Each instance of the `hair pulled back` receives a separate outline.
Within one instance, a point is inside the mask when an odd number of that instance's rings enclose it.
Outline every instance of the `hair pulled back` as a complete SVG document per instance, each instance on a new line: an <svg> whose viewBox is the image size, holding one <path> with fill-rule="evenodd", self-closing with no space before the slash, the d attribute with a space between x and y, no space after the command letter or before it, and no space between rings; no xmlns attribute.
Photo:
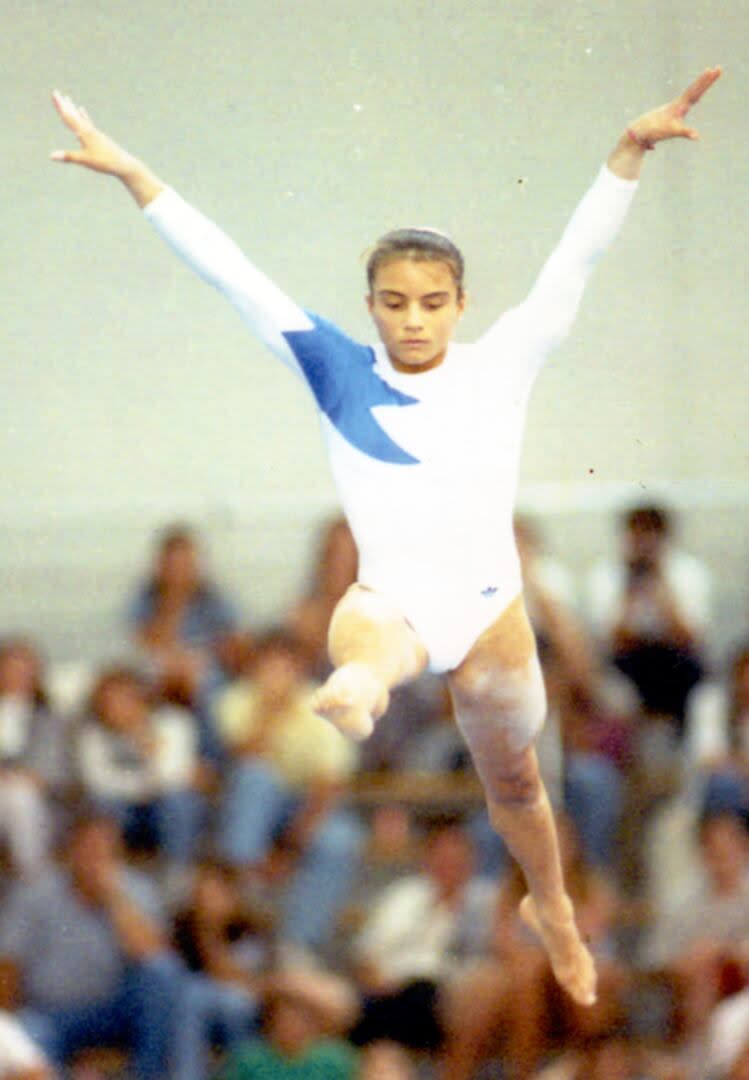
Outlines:
<svg viewBox="0 0 749 1080"><path fill-rule="evenodd" d="M417 261L438 261L447 264L454 278L459 297L463 295L464 258L457 246L444 234L436 230L422 227L408 227L390 231L380 237L368 254L366 269L369 288L372 290L378 269L387 262L395 258L405 258Z"/></svg>

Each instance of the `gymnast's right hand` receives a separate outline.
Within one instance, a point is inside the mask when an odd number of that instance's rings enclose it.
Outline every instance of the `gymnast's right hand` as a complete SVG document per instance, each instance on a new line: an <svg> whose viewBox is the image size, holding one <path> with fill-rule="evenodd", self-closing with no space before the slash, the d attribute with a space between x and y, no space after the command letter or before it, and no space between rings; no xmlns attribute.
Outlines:
<svg viewBox="0 0 749 1080"><path fill-rule="evenodd" d="M55 90L52 96L54 105L63 122L75 135L81 148L74 150L56 150L51 155L52 160L64 163L74 163L94 171L114 176L123 182L140 206L145 206L162 190L163 185L146 166L96 127L84 107L76 105L71 99Z"/></svg>

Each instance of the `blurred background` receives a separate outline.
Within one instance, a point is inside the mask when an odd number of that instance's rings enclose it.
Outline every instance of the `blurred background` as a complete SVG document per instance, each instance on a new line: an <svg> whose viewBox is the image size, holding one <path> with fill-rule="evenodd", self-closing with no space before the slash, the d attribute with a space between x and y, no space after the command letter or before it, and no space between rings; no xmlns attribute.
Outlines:
<svg viewBox="0 0 749 1080"><path fill-rule="evenodd" d="M675 3L626 3L604 13L595 4L393 3L184 3L4 3L7 54L2 78L7 111L4 178L0 394L5 406L0 483L0 620L33 628L56 656L100 652L115 628L113 605L136 574L154 527L183 516L204 527L214 560L249 610L270 617L298 587L308 532L335 503L314 415L303 389L250 338L233 312L175 261L114 183L48 163L48 152L66 141L48 98L54 85L86 104L95 119L218 223L298 301L368 341L372 333L363 303L362 251L384 230L405 223L430 223L451 233L466 252L471 305L460 331L468 341L523 295L626 120L673 94L706 65L721 62L727 74L694 117L704 141L653 154L627 227L592 282L574 332L539 382L531 409L522 473L521 501L550 519L549 541L579 572L608 542L609 512L631 497L664 495L681 510L687 540L721 566L719 633L729 639L747 588L747 473L742 304L747 255L743 204L746 180L744 5L692 4L686 20Z"/></svg>

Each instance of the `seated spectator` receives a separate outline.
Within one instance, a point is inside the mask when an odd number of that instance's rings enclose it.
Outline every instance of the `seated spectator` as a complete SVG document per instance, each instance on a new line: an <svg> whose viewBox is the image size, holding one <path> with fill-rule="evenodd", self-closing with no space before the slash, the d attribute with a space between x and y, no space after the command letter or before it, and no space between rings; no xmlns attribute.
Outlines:
<svg viewBox="0 0 749 1080"><path fill-rule="evenodd" d="M93 816L75 821L68 834L64 865L29 883L17 884L0 914L0 985L4 988L5 1006L14 1008L24 1027L56 1067L62 1067L83 1047L117 1044L132 1050L137 1080L164 1080L178 974L178 964L168 950L160 904L149 882L129 869L122 861L119 830L113 821Z"/></svg>
<svg viewBox="0 0 749 1080"><path fill-rule="evenodd" d="M20 639L0 643L0 842L8 848L12 869L29 877L44 866L53 840L56 803L64 794L70 782L70 766L67 748L67 733L64 721L49 709L43 688L40 658L32 645Z"/></svg>
<svg viewBox="0 0 749 1080"><path fill-rule="evenodd" d="M543 565L531 543L527 522L516 523L528 611L538 640L548 703L546 720L537 751L553 805L565 808L575 822L587 858L599 867L611 870L617 865L619 833L624 805L623 781L619 766L626 753L627 740L623 722L611 714L601 690L599 667L593 646L575 614L561 597L564 590L555 591L540 572ZM486 866L499 869L506 863L501 840L491 828L486 811L482 810L474 826Z"/></svg>
<svg viewBox="0 0 749 1080"><path fill-rule="evenodd" d="M363 831L357 819L341 806L341 798L357 763L357 747L310 709L311 685L306 681L304 653L294 639L282 632L270 633L258 643L248 675L227 688L216 704L217 726L231 761L220 810L218 845L220 856L232 866L264 871L286 882L279 932L284 942L300 948L316 948L327 941L336 916L345 903L358 866L363 843Z"/></svg>
<svg viewBox="0 0 749 1080"><path fill-rule="evenodd" d="M623 675L634 685L646 713L672 718L677 733L681 731L689 695L702 676L705 668L704 635L710 619L710 577L702 562L674 547L672 518L666 510L656 505L636 506L623 516L621 536L622 550L618 559L603 562L594 567L589 581L591 618L606 654Z"/></svg>
<svg viewBox="0 0 749 1080"><path fill-rule="evenodd" d="M52 1072L42 1053L30 1039L16 1018L0 1009L0 1080L52 1080Z"/></svg>
<svg viewBox="0 0 749 1080"><path fill-rule="evenodd" d="M744 948L749 937L749 834L742 819L731 811L706 815L699 824L699 842L702 876L691 892L672 897L671 904L659 912L654 925L643 943L642 958L646 968L662 973L668 980L673 994L673 1020L683 1038L691 1038L701 1032L715 1005L735 982L742 969Z"/></svg>
<svg viewBox="0 0 749 1080"><path fill-rule="evenodd" d="M529 615L536 637L542 663L551 652L565 670L565 677L581 692L590 693L595 666L595 657L585 634L574 613L574 590L570 575L562 565L544 554L542 540L538 527L526 515L517 515L514 524L515 537L521 564L524 594Z"/></svg>
<svg viewBox="0 0 749 1080"><path fill-rule="evenodd" d="M454 1018L463 1012L466 998L458 998L453 989L462 966L483 953L488 945L496 889L493 882L475 878L473 847L468 832L460 825L449 823L432 829L425 842L422 871L387 886L375 899L355 942L353 954L355 976L362 995L362 1014L350 1036L356 1044L365 1045L386 1039L417 1049L441 1050L445 1078L460 1080L471 1073L459 1071L462 1066L452 1049L459 1030Z"/></svg>
<svg viewBox="0 0 749 1080"><path fill-rule="evenodd" d="M250 911L241 900L232 872L221 864L208 861L198 865L188 902L175 918L174 948L185 964L187 972L179 1001L179 1022L175 1036L173 1080L206 1080L210 1071L209 1049L213 1046L233 1051L254 1034L260 1013L266 973L270 965L272 943L267 920Z"/></svg>
<svg viewBox="0 0 749 1080"><path fill-rule="evenodd" d="M749 648L744 647L735 655L727 679L703 681L689 699L683 745L684 782L672 799L660 807L647 834L648 880L656 901L677 888L680 880L684 880L687 888L698 870L699 860L696 841L696 824L703 815L729 809L742 813L749 819Z"/></svg>
<svg viewBox="0 0 749 1080"><path fill-rule="evenodd" d="M726 685L715 682L703 683L691 697L688 710L685 744L689 765L700 781L702 807L706 811L722 809L734 809L749 815L749 648L743 647L734 658Z"/></svg>
<svg viewBox="0 0 749 1080"><path fill-rule="evenodd" d="M236 617L233 607L205 573L196 536L188 526L174 525L160 535L150 578L138 588L130 603L128 616L138 646L142 649L156 673L175 672L195 685L213 685L218 677L219 664L218 655L236 631Z"/></svg>
<svg viewBox="0 0 749 1080"><path fill-rule="evenodd" d="M327 649L328 628L335 607L348 588L356 582L358 566L358 553L351 531L344 517L335 517L325 526L319 543L317 555L306 593L291 610L286 621L290 631L306 652L311 671L320 679L325 678L331 669Z"/></svg>
<svg viewBox="0 0 749 1080"><path fill-rule="evenodd" d="M279 974L268 988L263 1035L236 1052L220 1072L217 1080L361 1080L358 1053L340 1037L351 1021L356 1001L345 981L335 976L315 970L306 970ZM378 1076L377 1080L388 1080Z"/></svg>
<svg viewBox="0 0 749 1080"><path fill-rule="evenodd" d="M145 685L137 674L125 668L111 668L100 675L93 688L89 713L80 726L77 748L80 778L86 795L100 810L114 816L122 825L127 843L135 847L154 841L176 875L187 867L195 854L205 810L201 790L206 774L199 754L199 738L196 720L188 709L166 704L151 706Z"/></svg>
<svg viewBox="0 0 749 1080"><path fill-rule="evenodd" d="M559 992L543 949L519 917L518 905L528 889L516 864L512 862L501 884L495 909L493 938L488 955L466 971L458 983L454 1004L457 1019L451 1064L445 1075L452 1080L467 1080L483 1059L499 1049L513 1079L527 1080L560 1035L576 1045L600 1035L624 1015L624 997L630 982L628 971L617 956L613 935L621 914L623 904L609 880L586 863L571 819L561 816L557 822L565 881L583 935L596 960L598 975L598 998L590 1008L580 1008Z"/></svg>

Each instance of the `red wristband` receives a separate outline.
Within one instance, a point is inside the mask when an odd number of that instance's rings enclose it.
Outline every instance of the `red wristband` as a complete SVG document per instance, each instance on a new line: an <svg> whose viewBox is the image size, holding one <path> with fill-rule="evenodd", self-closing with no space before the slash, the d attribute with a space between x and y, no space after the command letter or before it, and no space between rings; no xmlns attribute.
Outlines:
<svg viewBox="0 0 749 1080"><path fill-rule="evenodd" d="M647 138L640 137L632 128L628 127L626 131L627 136L640 148L645 151L652 151L656 145Z"/></svg>

